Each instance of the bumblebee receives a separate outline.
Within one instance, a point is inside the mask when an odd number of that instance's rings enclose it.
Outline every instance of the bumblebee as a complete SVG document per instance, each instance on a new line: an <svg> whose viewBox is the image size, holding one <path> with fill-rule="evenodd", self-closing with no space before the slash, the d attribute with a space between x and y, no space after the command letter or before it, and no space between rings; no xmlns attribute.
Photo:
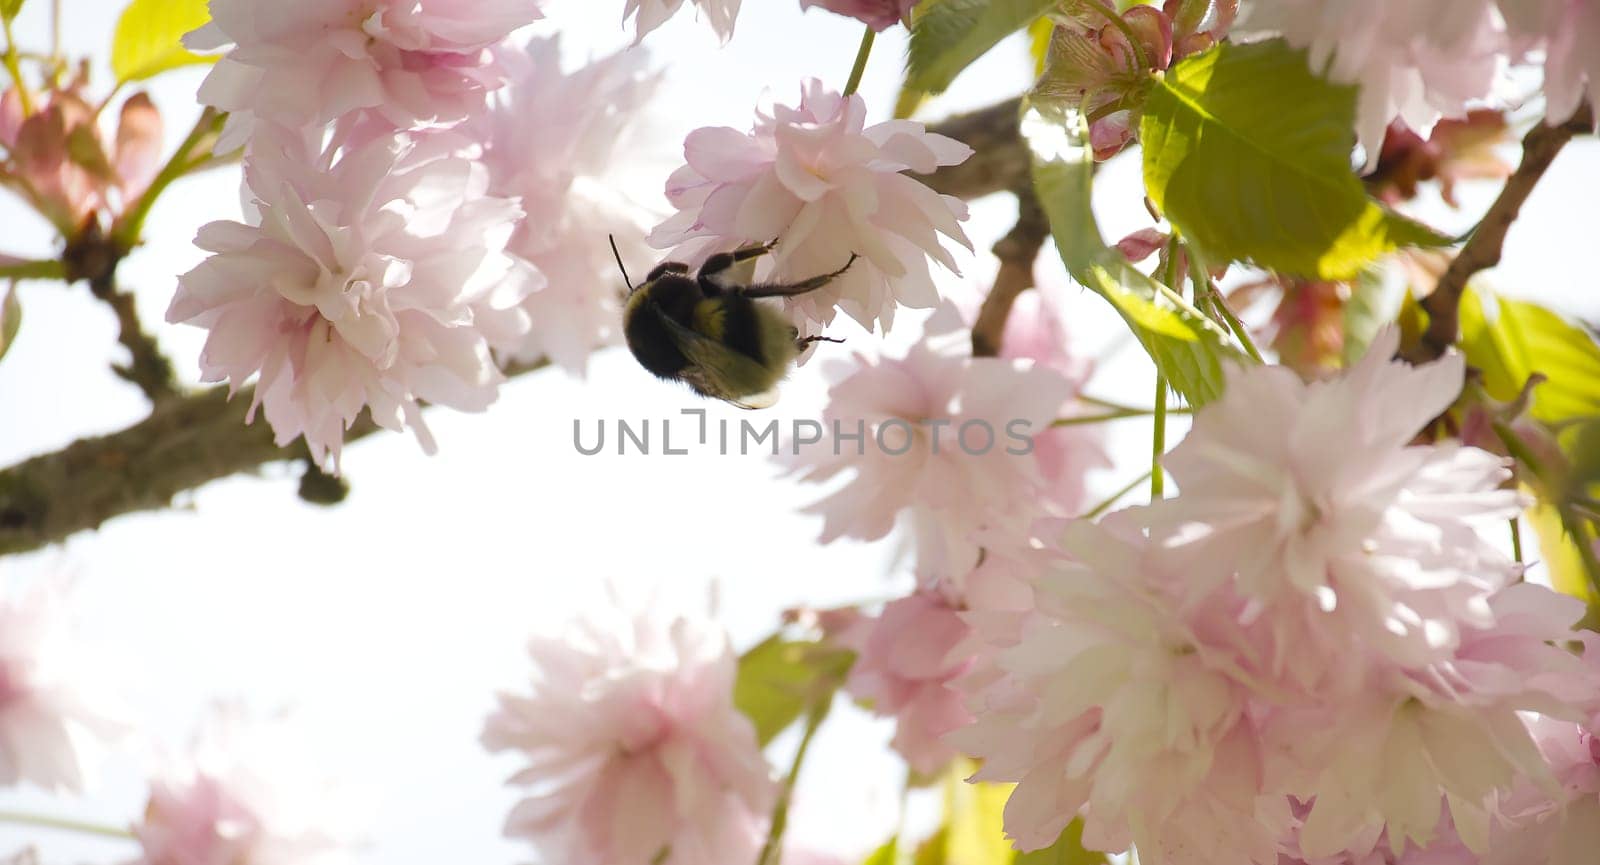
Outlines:
<svg viewBox="0 0 1600 865"><path fill-rule="evenodd" d="M780 310L760 302L764 298L792 297L821 288L847 271L857 257L854 253L841 269L791 284L744 284L735 280L735 268L772 250L772 242L713 255L691 276L689 265L669 261L657 265L637 288L629 280L613 241L613 250L630 291L623 312L624 335L630 351L646 370L665 380L682 381L700 395L720 399L746 409L766 408L777 402L777 385L787 374L795 358L813 342L843 342L823 336L802 337Z"/></svg>

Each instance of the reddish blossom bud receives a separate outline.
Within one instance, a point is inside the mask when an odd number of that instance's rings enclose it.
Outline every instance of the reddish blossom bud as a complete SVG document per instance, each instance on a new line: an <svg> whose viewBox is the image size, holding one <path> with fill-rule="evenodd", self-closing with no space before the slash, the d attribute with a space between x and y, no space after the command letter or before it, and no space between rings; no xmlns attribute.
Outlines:
<svg viewBox="0 0 1600 865"><path fill-rule="evenodd" d="M802 0L801 5L802 9L817 7L857 19L880 32L902 21L908 21L912 9L919 0Z"/></svg>
<svg viewBox="0 0 1600 865"><path fill-rule="evenodd" d="M164 130L161 115L147 94L141 91L128 98L123 104L116 136L114 170L125 201L135 198L143 192L158 171Z"/></svg>

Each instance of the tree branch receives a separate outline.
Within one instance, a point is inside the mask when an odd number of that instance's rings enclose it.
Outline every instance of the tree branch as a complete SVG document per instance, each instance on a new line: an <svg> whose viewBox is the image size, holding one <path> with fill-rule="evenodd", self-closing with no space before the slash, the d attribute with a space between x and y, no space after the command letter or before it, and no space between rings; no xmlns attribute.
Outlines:
<svg viewBox="0 0 1600 865"><path fill-rule="evenodd" d="M124 514L169 507L175 496L218 479L280 461L308 458L302 440L280 448L264 420L247 426L243 420L255 394L246 387L230 400L225 387L155 398L150 416L136 425L105 436L82 439L57 452L41 455L0 471L0 555L36 549ZM1019 99L1014 99L930 126L930 130L963 141L976 151L965 163L920 178L937 192L969 199L997 192L1031 189L1028 151L1020 136ZM115 289L114 268L91 260L88 246L68 264L68 271L89 280L97 293L117 310L124 343L135 356L126 376L149 392L165 393L156 383L170 379L170 363L161 376L154 342L136 324L130 296ZM1025 241L1012 239L1022 231L1039 232L1034 252L1049 230L1031 228L1038 205L1024 206L1018 227L995 247L1004 264L993 302L1001 331L1011 302L1031 281L1031 274L1015 274ZM379 429L364 414L345 436L346 443L358 440ZM507 376L518 376L544 366L542 362L506 368ZM114 234L100 249L121 248ZM1005 311L997 308L1006 295Z"/></svg>
<svg viewBox="0 0 1600 865"><path fill-rule="evenodd" d="M1421 300L1421 305L1428 315L1428 326L1419 343L1406 358L1415 363L1432 361L1443 355L1459 338L1459 303L1470 279L1481 271L1494 267L1500 262L1505 239L1526 200L1561 150L1574 135L1591 131L1594 127L1592 108L1585 103L1570 120L1558 125L1538 124L1523 138L1523 154L1519 165L1506 182L1500 194L1429 295Z"/></svg>
<svg viewBox="0 0 1600 865"><path fill-rule="evenodd" d="M1022 186L1015 190L1018 202L1018 219L1012 230L994 245L993 252L1001 262L994 285L984 301L971 333L972 352L975 357L995 357L1001 352L1004 331L1013 305L1022 292L1034 285L1034 263L1045 240L1050 234L1048 219L1030 186Z"/></svg>
<svg viewBox="0 0 1600 865"><path fill-rule="evenodd" d="M272 430L262 418L246 426L245 415L254 398L254 387L243 388L231 400L224 386L156 403L149 417L134 426L106 436L82 439L57 452L41 455L0 472L0 555L30 550L60 541L80 530L98 528L105 520L128 513L168 508L176 495L218 479L283 460L310 459L302 439L282 448L274 442ZM364 412L346 433L346 443L363 438L381 429ZM544 368L545 361L507 367L508 378Z"/></svg>
<svg viewBox="0 0 1600 865"><path fill-rule="evenodd" d="M162 352L155 338L145 331L139 319L134 295L116 288L115 273L126 251L117 241L106 236L95 223L91 223L70 242L61 257L68 283L81 279L88 282L92 294L111 307L118 321L118 341L129 350L130 358L128 364L112 367L116 374L137 386L153 404L177 396L173 364Z"/></svg>
<svg viewBox="0 0 1600 865"><path fill-rule="evenodd" d="M1031 187L1031 155L1020 133L1021 101L1019 97L930 125L928 131L953 138L973 148L975 152L964 164L942 168L919 179L937 192L968 200L999 192Z"/></svg>

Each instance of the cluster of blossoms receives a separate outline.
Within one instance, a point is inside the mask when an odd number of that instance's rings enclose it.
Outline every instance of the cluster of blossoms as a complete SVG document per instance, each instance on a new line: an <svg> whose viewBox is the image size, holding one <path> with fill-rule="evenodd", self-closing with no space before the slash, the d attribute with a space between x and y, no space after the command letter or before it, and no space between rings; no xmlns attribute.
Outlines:
<svg viewBox="0 0 1600 865"><path fill-rule="evenodd" d="M1027 354L1045 343L1012 342L1001 357L972 357L966 340L921 340L902 358L855 356L848 362L828 363L825 368L836 377L823 416L830 439L780 460L804 482L825 483L844 475L849 480L806 509L823 517L822 542L848 537L871 541L885 536L903 519L915 539L918 572L937 580L965 573L980 560L979 550L1001 543L996 536L981 543L980 534L1013 535L1003 546L1025 543L1025 528L1041 517L1075 515L1083 497L1084 473L1104 459L1091 435L1051 427L1055 420L1073 412L1088 367L1054 344L1040 358ZM1028 317L1017 315L1014 333L1060 327L1047 303L1034 310L1050 324L1031 324ZM930 330L940 329L956 316L948 306L930 322ZM858 447L852 438L858 431L869 446Z"/></svg>
<svg viewBox="0 0 1600 865"><path fill-rule="evenodd" d="M337 463L344 432L364 409L386 429L414 428L427 449L433 447L419 410L423 401L475 412L493 402L503 377L498 363L546 358L579 373L592 349L615 340L618 300L595 276L609 260L604 237L616 233L630 249L643 250L642 208L608 191L597 179L655 83L637 53L602 58L574 72L563 71L555 38L514 39L513 33L539 16L539 0L296 3L291 10L217 0L210 23L187 39L193 49L227 49L201 87L201 100L229 113L219 149L244 147L248 222L212 222L196 240L212 256L181 278L167 318L208 328L201 376L238 387L259 375L253 398L283 445L302 435L316 461Z"/></svg>
<svg viewBox="0 0 1600 865"><path fill-rule="evenodd" d="M611 268L606 236L618 234L629 257L644 258L642 208L600 179L655 83L638 53L620 53L566 74L556 39L515 40L515 31L540 16L540 0L341 0L265 8L242 0L215 0L211 22L185 39L191 49L225 51L200 88L201 101L228 114L218 149L244 148L247 222L212 222L196 240L212 256L180 279L167 319L209 329L200 373L238 389L257 377L250 415L261 409L281 445L302 436L316 462L337 466L344 433L364 410L380 427L414 430L428 451L434 447L419 410L424 402L479 412L497 397L502 364L548 359L580 375L592 350L617 340L621 298L595 275ZM681 212L651 233L651 242L692 260L749 241L785 240L765 266L767 279L806 278L838 269L857 251L865 261L832 286L795 302L810 320L826 324L840 305L865 324L891 322L895 303L929 308L936 300L926 256L956 268L938 234L970 246L959 225L966 207L904 175L964 161L971 149L905 120L866 126L864 103L809 82L799 108L780 107L746 136L729 129L699 129L686 143L689 166L672 176L667 195ZM683 3L633 0L626 9L641 37ZM828 7L884 28L910 6L851 3ZM739 3L697 3L723 36L730 34Z"/></svg>
<svg viewBox="0 0 1600 865"><path fill-rule="evenodd" d="M1041 288L1020 298L1006 326L1000 357L973 357L960 314L947 305L928 324L929 335L902 358L857 358L825 367L838 375L823 416L834 439L780 459L803 481L821 483L848 478L806 510L824 517L822 542L848 537L870 540L884 537L899 523L909 530L916 549L917 592L837 630L836 639L859 653L847 689L899 725L893 745L916 771L932 776L957 753L943 738L970 718L952 684L972 666L972 640L966 618L979 610L1027 608L1028 588L1013 577L1018 565L1038 556L1027 531L1039 521L1077 516L1085 506L1085 479L1091 469L1109 465L1098 434L1085 426L1052 427L1054 420L1082 412L1078 398L1092 366L1073 354L1052 294ZM843 439L858 432L869 444L863 448Z"/></svg>
<svg viewBox="0 0 1600 865"><path fill-rule="evenodd" d="M723 634L701 619L617 609L577 623L562 638L536 638L529 647L537 668L531 695L501 694L499 710L488 719L482 742L491 750L517 750L529 763L511 781L531 790L508 816L506 834L531 840L551 861L593 863L597 865L746 865L757 860L778 788L759 747L752 724L731 702L737 663Z"/></svg>
<svg viewBox="0 0 1600 865"><path fill-rule="evenodd" d="M882 31L898 23L909 21L912 9L920 0L800 0L801 9L817 7L860 20L877 31ZM637 42L683 8L685 0L627 0L623 20L633 19ZM692 0L693 6L706 20L718 36L725 41L732 37L742 0Z"/></svg>
<svg viewBox="0 0 1600 865"><path fill-rule="evenodd" d="M1584 0L1432 0L1397 4L1376 0L1168 0L1159 5L1135 5L1119 15L1097 0L1068 0L1052 14L1056 26L1047 52L1045 69L1032 95L1034 104L1046 110L1077 110L1087 118L1096 159L1110 158L1133 140L1152 75L1187 56L1203 51L1235 30L1246 39L1279 34L1306 51L1309 67L1338 83L1359 85L1356 132L1367 153L1369 170L1377 165L1391 122L1426 134L1440 118L1468 119L1473 106L1492 98L1508 64L1542 62L1548 122L1557 124L1573 116L1586 101L1600 101L1600 56L1584 48L1600 39L1600 4Z"/></svg>
<svg viewBox="0 0 1600 865"><path fill-rule="evenodd" d="M303 435L314 460L337 462L344 431L367 406L375 422L390 429L414 426L428 446L418 404L422 399L472 411L491 402L501 379L486 334L527 332L519 317L505 244L521 209L516 200L490 194L487 169L440 133L488 109L488 93L505 81L491 48L538 15L536 0L474 0L468 3L296 2L291 9L220 0L211 4L212 21L185 40L195 50L228 49L201 85L200 99L229 113L220 148L244 147L249 223L215 222L202 228L196 244L214 255L181 278L167 318L210 330L200 365L205 381L227 380L236 389L259 372L252 410L262 407L281 445Z"/></svg>
<svg viewBox="0 0 1600 865"><path fill-rule="evenodd" d="M649 241L675 259L696 264L714 253L779 239L774 251L759 264L756 276L763 282L794 282L837 271L858 254L851 268L823 288L787 300L792 311L809 322L826 326L840 308L866 328L891 326L896 306L929 309L939 301L927 263L930 257L954 273L956 261L940 242L940 235L972 248L959 223L967 217L966 204L953 196L940 195L904 172L923 174L967 160L972 148L945 136L927 132L921 123L899 119L867 126L865 101L858 95L840 96L813 79L804 83L799 107L776 105L770 114L760 113L749 133L726 127L696 129L685 141L686 164L667 179L666 198L679 211L654 229Z"/></svg>
<svg viewBox="0 0 1600 865"><path fill-rule="evenodd" d="M1046 56L1044 73L1031 96L1033 104L1048 111L1077 110L1089 120L1090 142L1096 159L1109 159L1133 141L1138 126L1139 110L1152 75L1187 56L1208 49L1226 36L1238 12L1238 0L1168 0L1160 8L1136 4L1112 21L1110 8L1080 0L1059 9Z"/></svg>
<svg viewBox="0 0 1600 865"><path fill-rule="evenodd" d="M1375 163L1386 126L1397 117L1413 129L1427 131L1440 116L1464 118L1471 103L1488 98L1505 64L1542 56L1547 121L1557 124L1571 118L1585 100L1600 102L1600 55L1591 49L1600 39L1600 5L1588 0L1420 0L1401 4L1372 0L1250 0L1246 19L1248 27L1283 33L1294 45L1307 48L1312 69L1325 70L1334 81L1360 85L1357 133Z"/></svg>
<svg viewBox="0 0 1600 865"><path fill-rule="evenodd" d="M970 619L981 643L971 675L959 681L976 721L949 740L984 762L979 779L1019 783L1006 810L1006 830L1024 850L1048 846L1075 816L1083 816L1085 844L1105 851L1137 846L1144 861L1478 861L1443 854L1524 856L1533 836L1563 844L1563 809L1586 802L1595 759L1561 742L1588 740L1571 725L1593 723L1600 687L1594 660L1570 653L1583 604L1520 580L1521 568L1483 541L1481 531L1518 513L1503 460L1473 447L1410 443L1460 392L1465 367L1457 355L1418 369L1391 360L1398 337L1390 330L1342 378L1308 385L1286 368L1264 367L1232 372L1224 399L1198 412L1191 434L1165 460L1182 493L1174 498L1068 526L1060 535L1058 559L1034 564L1030 609L987 611Z"/></svg>

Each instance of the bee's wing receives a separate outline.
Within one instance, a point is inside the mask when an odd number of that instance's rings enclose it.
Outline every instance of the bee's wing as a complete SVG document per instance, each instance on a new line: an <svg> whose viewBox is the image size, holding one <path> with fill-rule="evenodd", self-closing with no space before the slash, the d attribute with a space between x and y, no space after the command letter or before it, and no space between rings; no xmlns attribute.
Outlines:
<svg viewBox="0 0 1600 865"><path fill-rule="evenodd" d="M689 328L664 313L661 317L674 344L691 364L680 376L702 394L718 398L743 408L756 409L769 407L777 402L777 390L773 389L754 394L729 395L729 382L756 381L768 376L756 361Z"/></svg>
<svg viewBox="0 0 1600 865"><path fill-rule="evenodd" d="M758 394L748 395L735 399L726 399L727 402L744 409L763 409L771 407L778 401L779 391L775 388Z"/></svg>

